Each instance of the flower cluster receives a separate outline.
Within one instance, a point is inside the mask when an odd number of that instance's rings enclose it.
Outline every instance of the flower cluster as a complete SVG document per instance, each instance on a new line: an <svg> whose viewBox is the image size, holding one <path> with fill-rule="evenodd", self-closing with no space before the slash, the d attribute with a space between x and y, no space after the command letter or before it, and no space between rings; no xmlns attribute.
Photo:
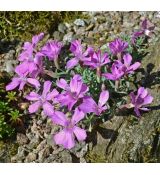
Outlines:
<svg viewBox="0 0 160 175"><path fill-rule="evenodd" d="M90 116L95 116L96 119L100 119L106 112L110 112L113 103L109 102L114 100L113 93L114 89L110 89L110 84L115 85L116 89L118 89L117 82L121 82L122 79L128 81L128 77L135 73L136 70L141 66L141 62L135 62L132 56L128 51L129 43L118 38L108 44L109 52L103 52L99 49L97 50L90 46L86 48L83 45L79 40L72 41L70 47L70 51L72 55L71 59L69 59L64 67L67 69L65 76L62 74L53 80L56 85L54 88L51 80L47 80L43 81L41 75L45 74L44 67L44 63L46 58L55 63L55 67L60 71L58 61L63 44L60 42L51 40L41 47L38 47L38 43L43 39L44 35L42 32L41 34L34 36L31 43L27 42L24 43L23 50L19 57L20 64L15 69L16 76L12 80L6 87L6 90L12 90L19 86L19 90L23 89L25 84L32 85L35 87L35 91L30 92L25 98L33 103L29 107L29 114L36 113L41 109L44 114L50 118L54 123L63 127L62 130L54 135L54 140L56 144L62 145L69 150L75 146L75 138L79 141L84 141L87 137L86 126L84 126L82 119L84 120ZM152 102L153 98L144 87L139 87L137 94L131 91L130 95L131 101L127 104L122 104L127 108L133 108L137 116L140 117L140 110L146 111L150 110L145 106ZM89 70L93 72L97 78L98 89L98 93L95 93L94 88L92 88L93 81L86 82L83 73L85 70ZM142 24L143 29L141 33L146 34L148 30L152 30L153 28L149 27L146 19ZM137 35L142 36L135 33L133 35L135 40ZM41 83L43 83L43 90L41 87ZM80 66L80 70L76 68ZM130 38L133 42L133 37Z"/></svg>

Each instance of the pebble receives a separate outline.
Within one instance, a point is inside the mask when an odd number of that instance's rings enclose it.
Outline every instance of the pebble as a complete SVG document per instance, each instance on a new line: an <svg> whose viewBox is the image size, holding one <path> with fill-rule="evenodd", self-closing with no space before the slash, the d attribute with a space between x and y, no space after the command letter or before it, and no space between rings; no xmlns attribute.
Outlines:
<svg viewBox="0 0 160 175"><path fill-rule="evenodd" d="M85 24L84 20L80 19L76 19L74 22L75 25L79 26L83 26L84 28Z"/></svg>
<svg viewBox="0 0 160 175"><path fill-rule="evenodd" d="M17 133L17 143L21 145L27 144L29 141L28 137L25 135L21 133Z"/></svg>

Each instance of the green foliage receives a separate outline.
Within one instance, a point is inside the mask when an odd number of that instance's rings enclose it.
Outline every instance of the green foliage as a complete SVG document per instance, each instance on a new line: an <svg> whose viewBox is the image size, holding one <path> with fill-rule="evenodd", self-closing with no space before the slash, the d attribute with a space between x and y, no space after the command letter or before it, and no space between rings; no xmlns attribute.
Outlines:
<svg viewBox="0 0 160 175"><path fill-rule="evenodd" d="M0 139L11 137L14 133L14 128L13 128L8 124L7 123L5 120L5 116L1 114L0 115Z"/></svg>
<svg viewBox="0 0 160 175"><path fill-rule="evenodd" d="M7 92L6 99L7 97L8 102L15 101L17 101L16 92L10 91L12 92Z"/></svg>
<svg viewBox="0 0 160 175"><path fill-rule="evenodd" d="M16 39L27 40L31 39L34 34L37 34L41 32L44 32L52 34L57 27L60 22L70 22L70 21L75 19L76 18L87 18L87 16L83 15L82 16L82 12L40 12L34 11L36 12L0 12L0 38L3 39Z"/></svg>
<svg viewBox="0 0 160 175"><path fill-rule="evenodd" d="M17 110L11 110L8 114L11 116L10 121L13 123L17 123L22 120L19 118L23 115L20 114L20 111L16 109Z"/></svg>
<svg viewBox="0 0 160 175"><path fill-rule="evenodd" d="M5 91L5 84L7 84L8 83L6 75L2 75L2 77L0 77L0 139L6 139L10 137L15 133L16 129L14 125L12 124L16 124L21 122L21 118L22 114L21 113L17 108L18 108L17 103L18 100L17 93L12 91L8 92Z"/></svg>

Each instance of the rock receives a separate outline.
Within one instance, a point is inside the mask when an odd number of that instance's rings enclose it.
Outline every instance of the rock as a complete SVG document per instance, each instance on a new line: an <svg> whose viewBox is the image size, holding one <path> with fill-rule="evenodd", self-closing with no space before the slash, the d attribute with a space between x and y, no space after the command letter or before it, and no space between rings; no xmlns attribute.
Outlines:
<svg viewBox="0 0 160 175"><path fill-rule="evenodd" d="M58 31L62 32L60 33L65 33L65 32L67 28L65 24L61 23L58 25Z"/></svg>
<svg viewBox="0 0 160 175"><path fill-rule="evenodd" d="M17 160L24 160L27 154L27 153L26 149L22 146L20 147L18 147Z"/></svg>
<svg viewBox="0 0 160 175"><path fill-rule="evenodd" d="M72 163L72 157L68 151L67 150L63 150L65 151L60 152L61 160L62 162L67 163Z"/></svg>
<svg viewBox="0 0 160 175"><path fill-rule="evenodd" d="M55 31L53 34L54 40L56 40L61 41L63 38L63 34L58 31Z"/></svg>
<svg viewBox="0 0 160 175"><path fill-rule="evenodd" d="M37 159L37 155L34 153L30 152L27 156L25 161L26 163L35 161Z"/></svg>
<svg viewBox="0 0 160 175"><path fill-rule="evenodd" d="M23 145L28 143L29 141L28 137L25 135L21 133L17 133L17 140L18 144Z"/></svg>
<svg viewBox="0 0 160 175"><path fill-rule="evenodd" d="M50 155L51 147L50 146L46 146L45 148L40 151L39 150L38 156L39 162L43 162L45 158L49 156Z"/></svg>
<svg viewBox="0 0 160 175"><path fill-rule="evenodd" d="M65 36L64 34L63 41L66 42L71 42L73 38L73 32L71 32L67 33Z"/></svg>
<svg viewBox="0 0 160 175"><path fill-rule="evenodd" d="M40 151L46 147L46 140L44 140L38 145L36 150L39 152Z"/></svg>
<svg viewBox="0 0 160 175"><path fill-rule="evenodd" d="M139 77L139 86L142 86L150 88L150 92L154 98L154 100L151 106L151 111L142 115L141 119L135 122L132 115L123 116L119 115L120 116L115 116L109 121L96 128L96 129L92 135L89 145L89 151L86 156L87 162L144 162L160 162L160 117L159 119L160 113L159 107L160 101L160 83L159 79L160 63L160 51L159 49L160 45L160 41L159 41L149 49L152 53L147 56L142 58L142 67L146 73L140 74L136 77Z"/></svg>
<svg viewBox="0 0 160 175"><path fill-rule="evenodd" d="M81 19L76 19L74 22L75 25L84 27L85 26L85 22Z"/></svg>

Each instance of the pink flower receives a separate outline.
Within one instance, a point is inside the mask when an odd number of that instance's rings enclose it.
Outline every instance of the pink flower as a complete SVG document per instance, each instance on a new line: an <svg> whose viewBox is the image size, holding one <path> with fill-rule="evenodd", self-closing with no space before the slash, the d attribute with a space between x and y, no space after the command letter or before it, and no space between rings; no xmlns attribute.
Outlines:
<svg viewBox="0 0 160 175"><path fill-rule="evenodd" d="M132 36L131 40L134 45L136 40L136 39L141 36L145 36L150 37L155 27L149 20L145 19L144 19L141 24L141 28L140 31L134 32L132 35Z"/></svg>
<svg viewBox="0 0 160 175"><path fill-rule="evenodd" d="M121 80L120 79L124 74L123 70L120 68L122 67L118 67L116 63L113 63L111 69L111 73L104 73L101 75L110 80L115 80L113 81L117 80Z"/></svg>
<svg viewBox="0 0 160 175"><path fill-rule="evenodd" d="M63 89L64 91L58 96L58 100L61 104L63 106L68 106L68 109L71 110L74 105L78 102L78 100L83 98L88 91L88 87L83 83L82 78L81 76L77 74L78 75L74 75L74 76L71 80L69 86L66 81L67 80L61 79L57 82L57 86Z"/></svg>
<svg viewBox="0 0 160 175"><path fill-rule="evenodd" d="M63 148L69 149L73 148L75 145L75 137L76 137L78 141L82 141L86 139L87 135L85 130L78 127L77 124L77 123L85 117L84 113L77 108L76 108L74 113L71 119L67 119L66 115L64 113L57 111L52 115L52 119L54 123L58 124L64 127L64 129L55 135L54 138L56 144L62 145L65 147Z"/></svg>
<svg viewBox="0 0 160 175"><path fill-rule="evenodd" d="M125 75L130 74L132 73L140 67L141 63L139 62L137 62L131 65L132 60L132 56L129 54L125 54L123 57L122 61L118 60L115 61L112 65L111 69L111 73L105 73L101 75L110 80L118 80Z"/></svg>
<svg viewBox="0 0 160 175"><path fill-rule="evenodd" d="M67 69L72 69L74 67L81 61L81 62L86 61L88 60L91 54L93 54L93 48L89 47L87 49L84 53L83 50L83 48L80 41L78 40L76 40L72 42L70 47L70 51L74 54L74 58L73 58L67 62L67 66L66 64Z"/></svg>
<svg viewBox="0 0 160 175"><path fill-rule="evenodd" d="M118 38L113 41L109 43L109 47L111 52L113 55L117 55L122 53L125 52L128 47L128 43Z"/></svg>
<svg viewBox="0 0 160 175"><path fill-rule="evenodd" d="M107 109L107 106L105 105L109 98L109 92L107 91L102 91L99 98L98 104L90 97L88 96L83 98L83 102L79 107L79 109L83 111L85 113L92 113L90 112L94 113L99 116L101 113Z"/></svg>
<svg viewBox="0 0 160 175"><path fill-rule="evenodd" d="M43 70L43 65L42 60L43 54L40 54L42 53L36 51L36 47L39 41L44 37L44 33L41 33L38 35L33 36L32 41L32 43L28 42L25 42L23 48L23 50L19 57L19 61L22 63L15 68L15 72L19 74L24 73L24 71L25 69L25 73L29 74L30 76L35 77Z"/></svg>
<svg viewBox="0 0 160 175"><path fill-rule="evenodd" d="M132 73L140 67L141 63L139 62L135 62L135 63L131 65L132 60L132 56L131 55L127 53L127 54L124 55L122 61L119 60L115 61L116 66L121 69L124 73L126 75Z"/></svg>
<svg viewBox="0 0 160 175"><path fill-rule="evenodd" d="M24 87L26 83L30 84L34 86L36 87L34 88L39 88L40 86L40 85L39 81L33 78L28 78L27 79L26 74L21 74L16 77L12 78L12 80L6 87L6 89L7 91L12 90L19 86L19 90L22 90Z"/></svg>
<svg viewBox="0 0 160 175"><path fill-rule="evenodd" d="M147 105L151 103L152 103L153 99L153 98L144 87L140 87L138 90L137 94L135 96L135 93L133 92L130 93L131 103L129 106L132 107L134 107L134 110L137 116L140 116L140 110L146 111L150 111L149 110L146 106Z"/></svg>
<svg viewBox="0 0 160 175"><path fill-rule="evenodd" d="M94 52L93 54L90 58L90 60L84 62L84 65L88 65L89 66L93 69L96 69L101 67L110 62L110 60L108 54L109 53L106 53L102 54L100 49L99 51L98 49L98 52Z"/></svg>
<svg viewBox="0 0 160 175"><path fill-rule="evenodd" d="M43 109L43 113L44 111L45 115L50 116L54 113L53 105L49 102L53 102L54 104L54 101L58 94L59 94L57 90L55 89L53 89L50 93L51 85L52 83L49 81L45 81L44 84L43 91L41 95L38 94L34 92L32 92L24 98L26 98L26 99L31 101L35 101L34 103L29 106L29 111L30 113L34 113L38 111L41 106ZM57 102L56 100L55 102Z"/></svg>
<svg viewBox="0 0 160 175"><path fill-rule="evenodd" d="M51 40L53 41L49 41L42 49L41 52L43 55L48 57L50 61L51 60L57 59L60 53L61 49L63 45L61 42L55 41Z"/></svg>

